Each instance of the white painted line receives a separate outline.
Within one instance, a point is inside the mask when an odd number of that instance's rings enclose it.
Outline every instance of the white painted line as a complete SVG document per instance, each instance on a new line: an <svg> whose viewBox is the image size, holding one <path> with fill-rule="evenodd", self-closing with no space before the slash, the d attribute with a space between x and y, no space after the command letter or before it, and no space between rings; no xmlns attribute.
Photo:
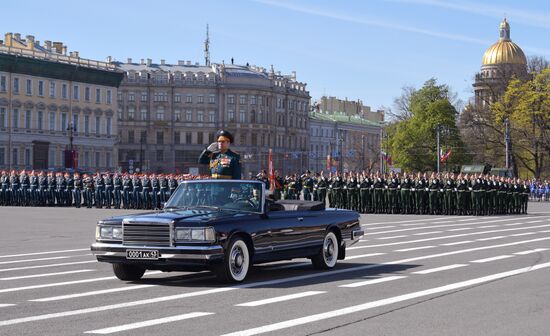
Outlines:
<svg viewBox="0 0 550 336"><path fill-rule="evenodd" d="M496 237L491 237L476 239L476 241L482 241L497 240L499 239L506 238L506 236L494 236Z"/></svg>
<svg viewBox="0 0 550 336"><path fill-rule="evenodd" d="M450 243L440 244L442 246L451 246L465 244L471 243L474 241L457 241L459 242L454 242Z"/></svg>
<svg viewBox="0 0 550 336"><path fill-rule="evenodd" d="M407 252L411 251L427 249L434 248L437 246L420 246L422 247L409 248L405 249L395 250L395 252Z"/></svg>
<svg viewBox="0 0 550 336"><path fill-rule="evenodd" d="M146 288L158 286L159 285L136 285L132 286L102 290L93 291L82 293L73 294L58 296L43 298L39 299L27 300L34 302L45 302L56 301L75 298L88 296L106 294L110 293L126 291Z"/></svg>
<svg viewBox="0 0 550 336"><path fill-rule="evenodd" d="M499 256L493 257L481 259L470 261L472 263L484 263L498 260L505 259L513 257L512 255L503 255Z"/></svg>
<svg viewBox="0 0 550 336"><path fill-rule="evenodd" d="M467 227L465 228L459 228L446 230L450 232L459 231L470 230L475 229L471 227Z"/></svg>
<svg viewBox="0 0 550 336"><path fill-rule="evenodd" d="M527 233L522 233L509 235L512 237L524 236L529 235L537 234L537 232L525 232Z"/></svg>
<svg viewBox="0 0 550 336"><path fill-rule="evenodd" d="M544 268L550 267L550 263L545 263L531 267L513 270L505 272L450 284L397 296L352 306L344 308L285 321L249 329L226 334L221 336L250 336L279 330L297 326L332 318L359 312L374 308L427 296L471 286L525 273ZM290 331L284 334L292 334ZM283 334L279 331L278 334Z"/></svg>
<svg viewBox="0 0 550 336"><path fill-rule="evenodd" d="M305 292L299 293L281 296L267 299L254 301L245 303L237 304L235 306L253 307L290 300L294 299L311 296L321 294L328 293L325 291L307 291Z"/></svg>
<svg viewBox="0 0 550 336"><path fill-rule="evenodd" d="M429 218L410 220L401 221L389 222L381 222L369 223L369 225L389 224L400 224L404 223L421 222L426 222L438 220L448 219L448 217L440 217L436 218Z"/></svg>
<svg viewBox="0 0 550 336"><path fill-rule="evenodd" d="M109 334L124 331L157 325L172 322L204 316L212 315L215 313L203 312L195 312L186 314L167 317L134 323L119 326L89 331L84 332L86 333L91 334Z"/></svg>
<svg viewBox="0 0 550 336"><path fill-rule="evenodd" d="M483 226L479 226L478 228L489 228L498 227L498 225L487 225Z"/></svg>
<svg viewBox="0 0 550 336"><path fill-rule="evenodd" d="M85 269L81 270L77 270L61 272L51 273L36 274L23 276L0 278L0 281L3 281L16 280L34 278L45 277L63 275L81 273L96 271L95 269Z"/></svg>
<svg viewBox="0 0 550 336"><path fill-rule="evenodd" d="M511 226L522 225L526 224L523 222L518 222L514 223L510 223L504 225L506 226Z"/></svg>
<svg viewBox="0 0 550 336"><path fill-rule="evenodd" d="M12 306L14 306L17 304L0 304L0 308L8 307Z"/></svg>
<svg viewBox="0 0 550 336"><path fill-rule="evenodd" d="M218 293L244 288L252 288L268 286L328 276L384 267L416 261L435 258L445 256L503 247L508 246L522 245L529 243L550 240L549 236L540 238L497 245L479 247L470 249L454 251L449 252L404 259L396 260L382 264L372 264L333 270L330 272L321 272L279 279L256 282L230 287L225 287L161 297L154 298L96 307L49 314L38 315L7 320L0 320L0 327L30 322L50 319L62 317L79 315L97 312L137 306L160 302L165 302L185 298ZM527 270L535 270L546 264L538 264L540 265L530 266ZM7 290L0 290L1 293ZM106 279L113 279L111 277ZM9 291L14 289L7 289Z"/></svg>
<svg viewBox="0 0 550 336"><path fill-rule="evenodd" d="M442 231L433 231L429 232L425 232L413 234L414 235L420 236L424 235L428 235L433 234L442 233Z"/></svg>
<svg viewBox="0 0 550 336"><path fill-rule="evenodd" d="M413 272L411 273L414 274L428 274L436 272L448 270L466 266L469 266L466 264L454 264L452 265L444 266L436 268L429 269Z"/></svg>
<svg viewBox="0 0 550 336"><path fill-rule="evenodd" d="M540 248L536 249L524 251L513 253L516 255L526 255L528 254L541 252L549 250L548 248Z"/></svg>
<svg viewBox="0 0 550 336"><path fill-rule="evenodd" d="M383 240L387 240L400 238L409 237L406 235L397 235L399 236L383 237L377 238L375 239Z"/></svg>
<svg viewBox="0 0 550 336"><path fill-rule="evenodd" d="M537 223L545 221L543 220L536 220L534 221L529 221L525 223Z"/></svg>
<svg viewBox="0 0 550 336"><path fill-rule="evenodd" d="M387 277L386 277L357 282L356 282L338 286L340 287L347 288L354 288L369 285L381 283L400 279L408 277L406 276L389 276Z"/></svg>
<svg viewBox="0 0 550 336"><path fill-rule="evenodd" d="M549 233L550 231L550 230L543 230L545 231L540 231L538 232L545 233Z"/></svg>
<svg viewBox="0 0 550 336"><path fill-rule="evenodd" d="M2 255L0 258L9 258L13 257L30 256L35 255L54 254L58 253L75 252L86 251L90 251L90 248L87 248L83 249L76 249L66 250L50 251L38 252L22 254Z"/></svg>
<svg viewBox="0 0 550 336"><path fill-rule="evenodd" d="M20 270L24 270L42 268L46 268L64 266L69 266L81 264L95 263L99 263L98 262L97 260L93 260L89 261L73 262L64 263L52 264L42 265L30 266L20 267L14 268L0 269L0 272L15 271Z"/></svg>
<svg viewBox="0 0 550 336"><path fill-rule="evenodd" d="M117 278L113 276L109 276L111 277L106 277L86 279L81 280L69 281L65 282L51 283L36 285L20 287L10 288L4 289L0 289L0 293L20 291L32 289L36 289L54 287L70 285L77 284L94 282L99 281L112 280L116 280ZM153 271L144 273L147 275L162 273L162 271Z"/></svg>
<svg viewBox="0 0 550 336"><path fill-rule="evenodd" d="M384 255L387 253L372 253L368 254L358 255L350 256L346 256L345 260L351 260L360 258L376 256Z"/></svg>
<svg viewBox="0 0 550 336"><path fill-rule="evenodd" d="M67 259L71 257L65 256L61 256L59 257L42 258L34 259L16 260L10 261L6 261L0 262L0 264L10 264L19 263L30 262L43 261L52 260Z"/></svg>

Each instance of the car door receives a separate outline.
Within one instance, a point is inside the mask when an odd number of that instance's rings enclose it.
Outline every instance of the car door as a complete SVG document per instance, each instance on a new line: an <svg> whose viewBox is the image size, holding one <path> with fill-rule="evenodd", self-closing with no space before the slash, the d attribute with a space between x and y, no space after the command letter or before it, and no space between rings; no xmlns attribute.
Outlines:
<svg viewBox="0 0 550 336"><path fill-rule="evenodd" d="M270 220L272 221L271 225L271 229L273 249L276 252L280 252L288 250L299 249L311 246L317 240L319 235L320 235L318 227L316 227L316 217L311 215L311 211L278 211L269 213Z"/></svg>

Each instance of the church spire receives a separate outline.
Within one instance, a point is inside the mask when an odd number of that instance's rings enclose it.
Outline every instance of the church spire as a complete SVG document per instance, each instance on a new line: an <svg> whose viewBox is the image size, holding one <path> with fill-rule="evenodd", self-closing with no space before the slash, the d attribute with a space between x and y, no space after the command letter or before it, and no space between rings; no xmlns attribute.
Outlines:
<svg viewBox="0 0 550 336"><path fill-rule="evenodd" d="M509 41L510 39L510 26L507 21L505 17L501 23L500 26L500 40L503 41Z"/></svg>
<svg viewBox="0 0 550 336"><path fill-rule="evenodd" d="M209 38L209 27L207 23L206 32L206 39L204 43L204 50L205 64L206 66L210 66L210 60L209 43L210 43Z"/></svg>

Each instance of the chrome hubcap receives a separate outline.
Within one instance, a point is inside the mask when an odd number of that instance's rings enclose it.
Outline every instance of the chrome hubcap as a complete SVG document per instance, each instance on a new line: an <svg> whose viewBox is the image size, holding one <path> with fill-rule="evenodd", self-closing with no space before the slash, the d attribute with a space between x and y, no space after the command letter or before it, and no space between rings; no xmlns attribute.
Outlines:
<svg viewBox="0 0 550 336"><path fill-rule="evenodd" d="M236 246L232 251L231 256L231 269L233 274L238 275L242 272L242 267L244 262L244 258L243 253L240 247Z"/></svg>

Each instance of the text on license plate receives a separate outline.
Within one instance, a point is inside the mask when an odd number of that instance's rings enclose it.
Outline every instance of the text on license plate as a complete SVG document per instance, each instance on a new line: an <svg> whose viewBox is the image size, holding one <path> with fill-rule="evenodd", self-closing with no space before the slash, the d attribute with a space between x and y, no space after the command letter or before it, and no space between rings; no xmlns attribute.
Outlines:
<svg viewBox="0 0 550 336"><path fill-rule="evenodd" d="M127 249L126 254L127 259L137 259L154 260L158 259L160 256L160 254L158 250L128 250Z"/></svg>

